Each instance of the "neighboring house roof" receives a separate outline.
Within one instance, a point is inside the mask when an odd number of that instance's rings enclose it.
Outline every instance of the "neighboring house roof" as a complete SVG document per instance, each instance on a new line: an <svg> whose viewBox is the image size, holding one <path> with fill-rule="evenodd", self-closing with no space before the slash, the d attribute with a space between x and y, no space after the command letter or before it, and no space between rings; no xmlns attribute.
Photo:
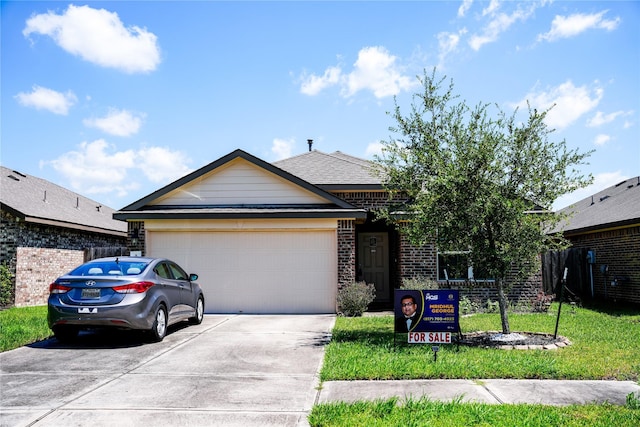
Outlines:
<svg viewBox="0 0 640 427"><path fill-rule="evenodd" d="M113 219L113 214L115 210L43 179L0 166L1 170L0 183L0 206L18 218L26 222L42 224L126 237L127 223Z"/></svg>
<svg viewBox="0 0 640 427"><path fill-rule="evenodd" d="M640 176L621 182L597 193L559 211L559 213L567 213L571 215L568 220L558 225L555 231L563 231L565 235L578 234L599 230L636 225L640 225Z"/></svg>
<svg viewBox="0 0 640 427"><path fill-rule="evenodd" d="M120 219L214 219L237 218L366 218L366 212L352 205L297 176L247 153L241 150L235 151L189 174L118 211L113 217Z"/></svg>
<svg viewBox="0 0 640 427"><path fill-rule="evenodd" d="M297 156L274 162L274 165L315 185L326 190L382 190L382 180L376 175L374 163L370 161L345 154L339 151L329 154L314 150Z"/></svg>

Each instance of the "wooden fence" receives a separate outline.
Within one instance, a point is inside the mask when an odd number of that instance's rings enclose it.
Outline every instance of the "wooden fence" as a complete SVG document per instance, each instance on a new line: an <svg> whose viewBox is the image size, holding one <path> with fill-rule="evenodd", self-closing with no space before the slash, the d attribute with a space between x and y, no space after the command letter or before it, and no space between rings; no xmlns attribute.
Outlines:
<svg viewBox="0 0 640 427"><path fill-rule="evenodd" d="M559 295L565 268L567 268L566 289L564 294L568 298L576 298L585 299L590 298L590 288L589 265L587 261L587 253L586 249L578 248L572 248L561 251L550 251L543 255L542 260L543 290L548 294L554 294Z"/></svg>
<svg viewBox="0 0 640 427"><path fill-rule="evenodd" d="M84 248L84 263L97 258L116 256L125 256L129 255L129 249L126 247L94 247L90 248Z"/></svg>

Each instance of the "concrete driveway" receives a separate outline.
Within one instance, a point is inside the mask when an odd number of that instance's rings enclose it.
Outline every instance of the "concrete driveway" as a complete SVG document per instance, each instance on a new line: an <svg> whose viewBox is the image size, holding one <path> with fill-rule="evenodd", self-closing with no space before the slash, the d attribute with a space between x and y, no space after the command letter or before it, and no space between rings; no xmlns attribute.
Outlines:
<svg viewBox="0 0 640 427"><path fill-rule="evenodd" d="M82 336L73 346L60 344L54 339L0 354L1 381L0 422L2 426L142 426L146 425L163 426L190 425L197 426L292 426L307 425L306 418L317 396L318 373L323 357L323 347L328 341L335 318L330 315L206 315L201 325L173 328L162 343L141 343L139 334L99 332Z"/></svg>

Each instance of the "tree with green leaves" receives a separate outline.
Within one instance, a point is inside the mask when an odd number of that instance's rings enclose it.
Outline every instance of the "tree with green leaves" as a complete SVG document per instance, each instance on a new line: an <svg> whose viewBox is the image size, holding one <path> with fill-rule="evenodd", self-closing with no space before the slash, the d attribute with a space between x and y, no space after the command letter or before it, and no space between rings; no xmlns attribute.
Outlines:
<svg viewBox="0 0 640 427"><path fill-rule="evenodd" d="M420 79L423 90L414 94L410 114L404 117L396 99L393 114L398 125L389 129L395 135L383 144L382 154L376 158L385 188L390 192L391 204L379 214L390 221L399 222L414 245L435 244L439 251L465 251L475 271L482 271L497 289L503 333L510 333L507 311L508 276L523 280L540 267L539 255L547 250L565 247L567 242L560 237L547 234L561 218L551 212L552 204L558 197L588 185L593 177L582 175L577 168L591 153L568 149L565 141L551 142L548 137L553 131L543 122L549 110L540 112L530 107L526 121L517 121L517 110L509 116L495 105L495 112L489 103L470 107L453 94L453 82L444 88L445 77L437 81L436 70Z"/></svg>

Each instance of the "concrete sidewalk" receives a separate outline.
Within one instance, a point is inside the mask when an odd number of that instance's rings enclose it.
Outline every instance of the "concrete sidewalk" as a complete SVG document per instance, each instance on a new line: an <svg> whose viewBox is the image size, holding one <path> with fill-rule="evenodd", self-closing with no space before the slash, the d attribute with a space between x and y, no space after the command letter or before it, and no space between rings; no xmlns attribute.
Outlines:
<svg viewBox="0 0 640 427"><path fill-rule="evenodd" d="M327 403L339 401L350 402L365 400L388 399L396 396L402 400L426 397L432 400L447 401L459 399L463 402L474 402L494 404L512 404L525 403L551 405L563 405L597 403L609 403L624 406L628 393L640 393L640 385L632 381L608 381L530 380L486 379L484 380L411 380L389 381L332 381L324 382L318 394L317 403Z"/></svg>

